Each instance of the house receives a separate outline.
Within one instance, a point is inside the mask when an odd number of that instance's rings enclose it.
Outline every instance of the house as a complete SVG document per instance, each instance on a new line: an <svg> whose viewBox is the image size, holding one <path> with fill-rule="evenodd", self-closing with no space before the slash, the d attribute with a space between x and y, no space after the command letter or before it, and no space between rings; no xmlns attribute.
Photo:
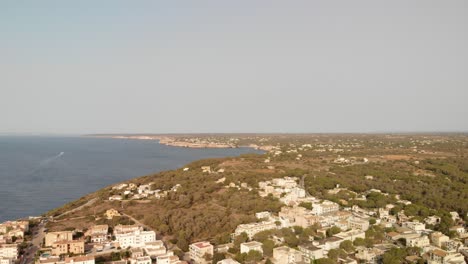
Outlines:
<svg viewBox="0 0 468 264"><path fill-rule="evenodd" d="M209 242L205 241L191 244L189 247L189 253L190 257L194 262L196 264L207 264L211 262L205 259L205 255L209 255L213 256L214 252L214 247Z"/></svg>
<svg viewBox="0 0 468 264"><path fill-rule="evenodd" d="M58 232L50 232L45 235L45 247L49 247L52 246L53 243L61 241L69 241L73 240L73 232L71 231L62 231Z"/></svg>
<svg viewBox="0 0 468 264"><path fill-rule="evenodd" d="M59 256L65 254L83 254L84 252L84 241L75 241L69 240L71 241L58 241L53 243L52 246L52 255Z"/></svg>
<svg viewBox="0 0 468 264"><path fill-rule="evenodd" d="M319 244L316 246L326 250L324 251L328 251L332 249L336 249L340 247L339 246L344 240L338 237L334 236L327 238L318 241Z"/></svg>
<svg viewBox="0 0 468 264"><path fill-rule="evenodd" d="M110 209L105 212L105 217L108 219L112 219L113 217L117 217L122 215L116 210L114 209Z"/></svg>
<svg viewBox="0 0 468 264"><path fill-rule="evenodd" d="M209 166L202 166L201 168L203 173L209 173L210 175L211 171L211 167Z"/></svg>
<svg viewBox="0 0 468 264"><path fill-rule="evenodd" d="M408 228L414 231L420 232L425 230L425 224L417 221L412 221L410 222L403 222L400 226Z"/></svg>
<svg viewBox="0 0 468 264"><path fill-rule="evenodd" d="M464 227L462 226L454 226L450 228L449 229L449 230L455 232L460 236L466 233L466 231Z"/></svg>
<svg viewBox="0 0 468 264"><path fill-rule="evenodd" d="M426 224L431 225L436 225L440 223L441 219L440 217L436 216L430 216L426 218L425 217L424 221Z"/></svg>
<svg viewBox="0 0 468 264"><path fill-rule="evenodd" d="M131 250L130 248L131 257L134 259L144 256L144 253L142 249L140 248L132 248Z"/></svg>
<svg viewBox="0 0 468 264"><path fill-rule="evenodd" d="M260 252L262 254L263 254L262 243L255 241L250 241L252 242L248 242L242 243L240 245L240 252L243 253L247 253L253 250Z"/></svg>
<svg viewBox="0 0 468 264"><path fill-rule="evenodd" d="M293 264L301 262L303 260L302 253L294 249L290 248L286 246L281 246L283 247L278 247L273 249L273 257L272 262L276 264Z"/></svg>
<svg viewBox="0 0 468 264"><path fill-rule="evenodd" d="M366 263L370 263L374 264L375 263L379 263L379 261L381 257L384 253L382 250L375 248L359 248L356 253L355 256L358 260Z"/></svg>
<svg viewBox="0 0 468 264"><path fill-rule="evenodd" d="M406 245L410 247L418 247L422 248L426 247L430 245L430 242L428 237L424 235L424 236L417 237L411 238L411 237L406 239Z"/></svg>
<svg viewBox="0 0 468 264"><path fill-rule="evenodd" d="M428 264L461 264L466 263L462 254L458 253L450 253L446 251L439 249L435 249L428 252L429 253L429 257Z"/></svg>
<svg viewBox="0 0 468 264"><path fill-rule="evenodd" d="M154 257L166 254L166 248L164 245L163 241L159 240L157 240L153 242L145 242L145 244L143 247L143 248L147 255L154 258Z"/></svg>
<svg viewBox="0 0 468 264"><path fill-rule="evenodd" d="M109 201L120 201L122 200L122 196L120 195L113 195L109 197Z"/></svg>
<svg viewBox="0 0 468 264"><path fill-rule="evenodd" d="M434 232L430 235L432 243L436 246L440 248L444 245L444 243L448 242L450 239L449 237L440 232Z"/></svg>
<svg viewBox="0 0 468 264"><path fill-rule="evenodd" d="M321 248L317 247L311 243L310 244L306 244L300 245L298 247L299 251L302 253L303 257L306 262L310 262L317 259L323 258L325 257L324 250Z"/></svg>
<svg viewBox="0 0 468 264"><path fill-rule="evenodd" d="M65 264L95 264L95 260L94 256L78 256L76 257L68 257L64 259Z"/></svg>
<svg viewBox="0 0 468 264"><path fill-rule="evenodd" d="M106 235L108 234L109 226L107 225L93 225L87 232L87 233L89 236L98 235Z"/></svg>
<svg viewBox="0 0 468 264"><path fill-rule="evenodd" d="M90 241L93 243L102 243L106 242L108 238L107 239L107 235L101 234L94 234L96 235L91 235L90 237Z"/></svg>
<svg viewBox="0 0 468 264"><path fill-rule="evenodd" d="M265 212L259 212L255 214L256 218L259 219L269 219L271 217L271 213L267 211L263 211Z"/></svg>
<svg viewBox="0 0 468 264"><path fill-rule="evenodd" d="M363 231L364 231L368 230L369 226L369 222L368 219L366 219L355 217L351 217L347 220L348 228L355 229L359 229Z"/></svg>
<svg viewBox="0 0 468 264"><path fill-rule="evenodd" d="M175 256L173 252L171 251L166 252L168 253L156 257L156 263L159 264L177 264L181 263L178 256Z"/></svg>
<svg viewBox="0 0 468 264"><path fill-rule="evenodd" d="M335 237L341 238L343 240L349 240L353 242L356 238L360 238L365 239L365 232L361 230L355 229L353 229L345 232L341 232L335 235Z"/></svg>

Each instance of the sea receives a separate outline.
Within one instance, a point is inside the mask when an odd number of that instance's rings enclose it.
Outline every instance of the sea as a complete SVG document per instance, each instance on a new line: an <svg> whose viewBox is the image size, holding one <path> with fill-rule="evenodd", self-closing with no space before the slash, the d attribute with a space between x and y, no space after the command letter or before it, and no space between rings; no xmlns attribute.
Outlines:
<svg viewBox="0 0 468 264"><path fill-rule="evenodd" d="M37 216L109 185L137 177L166 170L177 169L193 161L208 158L235 156L248 153L261 153L261 151L249 148L201 149L175 147L159 144L158 141L86 137L0 136L0 222L32 216Z"/></svg>

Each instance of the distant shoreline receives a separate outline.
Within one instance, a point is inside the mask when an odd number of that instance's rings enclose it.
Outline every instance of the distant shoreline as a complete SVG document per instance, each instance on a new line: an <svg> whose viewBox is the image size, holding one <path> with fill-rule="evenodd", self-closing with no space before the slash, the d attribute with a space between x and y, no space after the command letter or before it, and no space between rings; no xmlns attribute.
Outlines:
<svg viewBox="0 0 468 264"><path fill-rule="evenodd" d="M243 145L237 145L232 143L222 142L216 142L204 140L194 140L190 141L185 138L179 138L175 136L161 135L85 135L85 137L109 138L120 139L145 140L157 140L159 144L176 147L193 148L201 149L206 148L243 148L243 147L256 149L257 150L270 151L274 146L259 146L255 144ZM189 138L196 138L196 135L194 135Z"/></svg>

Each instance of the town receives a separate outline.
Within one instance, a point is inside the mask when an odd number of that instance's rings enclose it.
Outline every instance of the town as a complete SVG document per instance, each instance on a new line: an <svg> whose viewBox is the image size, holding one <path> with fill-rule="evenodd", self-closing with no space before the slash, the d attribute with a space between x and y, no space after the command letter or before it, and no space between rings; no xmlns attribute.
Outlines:
<svg viewBox="0 0 468 264"><path fill-rule="evenodd" d="M299 184L300 178L286 177L258 183L259 194L263 196L270 194L278 198L285 204L277 216L267 211L256 213L257 222L239 225L232 234L232 243L221 245L214 245L207 241L199 241L191 244L182 260L169 249L164 241L158 239L157 230L148 230L140 225L95 225L87 230L75 230L52 232L42 231L44 236L35 259L36 263L56 263L93 264L99 255L110 254L114 260L107 262L114 264L128 263L135 264L148 264L152 263L177 264L187 263L204 264L210 263L216 253L223 253L230 257L216 262L220 264L241 263L235 260L234 248L238 246L243 259L259 262L266 256L264 251L270 250L269 263L311 263L333 254L338 255L338 263L378 263L384 253L394 248L409 247L413 249L412 255L406 258L409 263L465 263L465 259L468 255L468 233L460 216L455 212L451 212L452 220L456 224L450 227L450 236L430 229L427 225L432 226L441 221L440 217L434 216L427 217L424 221L413 220L414 216L401 211L397 215L391 214L395 204L388 204L375 210L368 210L357 206L340 208L339 204L326 200L320 200L309 195ZM46 219L33 219L29 221L14 221L2 223L0 227L0 264L24 263L28 249L24 244L27 237L40 236L36 231L31 235L31 230L37 230L37 226L30 227L31 222L46 221ZM131 188L136 190L143 195L149 186L138 186L116 185L115 189ZM107 211L105 217L110 218L120 215L117 209ZM378 190L370 190L363 199L373 194L388 195ZM292 233L293 241L288 241L289 236L280 235L285 231ZM337 187L328 191L334 193L347 190ZM397 203L410 204L410 201L398 200Z"/></svg>
<svg viewBox="0 0 468 264"><path fill-rule="evenodd" d="M433 200L421 200L420 195L433 195L419 186L432 187L439 174L446 175L443 184L457 184L448 178L451 173L434 167L437 163L423 161L447 154L433 147L438 144L458 145L461 139L454 139L417 137L410 140L403 138L340 139L330 143L329 137L311 143L301 142L300 138L294 143L284 143L265 136L252 139L223 139L215 142L240 142L266 150L265 154L194 162L179 169L115 184L42 216L0 223L0 264L62 264L66 263L83 264L107 263L112 264L191 264L273 263L277 264L302 263L397 263L462 264L468 259L468 242L466 201L435 204L437 209L423 205ZM190 212L194 218L181 219L185 212ZM446 211L437 208L462 208L458 211ZM186 211L199 203L198 212ZM205 224L197 223L201 216Z"/></svg>

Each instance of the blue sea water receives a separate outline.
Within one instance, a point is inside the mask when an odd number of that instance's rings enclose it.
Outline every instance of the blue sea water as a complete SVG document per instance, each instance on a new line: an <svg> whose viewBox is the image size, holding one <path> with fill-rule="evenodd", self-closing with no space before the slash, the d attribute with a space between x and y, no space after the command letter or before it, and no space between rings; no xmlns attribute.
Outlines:
<svg viewBox="0 0 468 264"><path fill-rule="evenodd" d="M237 156L246 153L262 153L249 148L227 149L196 149L173 147L162 145L154 141L102 138L80 137L22 137L0 136L0 222L30 216L38 215L104 187L118 182L160 171L179 168L192 161L207 158Z"/></svg>

